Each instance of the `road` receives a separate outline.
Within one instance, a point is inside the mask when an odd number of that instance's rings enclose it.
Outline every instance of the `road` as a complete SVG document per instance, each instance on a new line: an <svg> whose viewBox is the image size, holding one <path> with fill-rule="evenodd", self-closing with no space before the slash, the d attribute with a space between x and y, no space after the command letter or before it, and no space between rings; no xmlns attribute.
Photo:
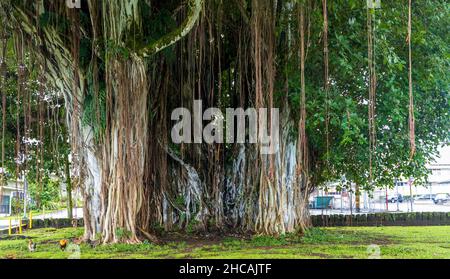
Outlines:
<svg viewBox="0 0 450 279"><path fill-rule="evenodd" d="M424 202L415 202L413 205L413 212L450 212L450 203L436 205L431 201L426 201ZM341 209L337 208L335 209L322 210L320 209L311 209L310 211L311 215L332 214L350 214L350 210L347 208ZM386 204L382 202L378 203L370 203L370 209L368 208L365 209L361 208L361 214L367 213L378 212L386 212ZM388 203L388 212L411 212L410 206L410 202L399 203L399 210L397 211L397 203ZM353 209L352 213L355 213L355 209Z"/></svg>
<svg viewBox="0 0 450 279"><path fill-rule="evenodd" d="M33 220L38 219L54 219L67 218L68 214L66 209L58 211L34 216L33 215ZM73 214L74 218L82 218L83 216L83 209L81 208L74 208L73 210ZM0 220L0 230L8 228L9 224L9 220ZM18 220L12 220L12 225L18 225Z"/></svg>

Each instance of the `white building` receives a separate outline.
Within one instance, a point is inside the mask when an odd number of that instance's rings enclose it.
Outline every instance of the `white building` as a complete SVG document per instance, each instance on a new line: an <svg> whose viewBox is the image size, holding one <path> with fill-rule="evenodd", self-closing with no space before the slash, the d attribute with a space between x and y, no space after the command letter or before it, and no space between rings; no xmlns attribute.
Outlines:
<svg viewBox="0 0 450 279"><path fill-rule="evenodd" d="M20 196L18 197L23 197L24 192L23 185L23 181L19 181L18 180L17 185L15 181L8 181L6 185L0 186L0 194L1 192L0 201L0 216L9 216L12 211L12 207L11 209L13 197Z"/></svg>
<svg viewBox="0 0 450 279"><path fill-rule="evenodd" d="M431 195L446 193L450 194L450 145L438 149L439 153L439 156L435 158L435 161L427 165L427 169L431 171L431 173L428 177L428 182L424 185L418 185L407 179L399 179L396 186L382 189L376 189L370 194L364 191L361 193L360 200L360 205L361 209L380 209L384 208L387 193L388 199L391 199L397 196L397 193L405 197L409 197L411 191L413 197L424 195L428 195L431 201ZM336 188L337 183L329 183L328 193L323 190L317 190L312 196L310 200L313 201L315 196L333 196L331 207L336 209L341 208L355 208L356 199L354 194L345 191L342 193L337 191ZM412 186L410 188L410 182ZM353 191L355 190L353 186Z"/></svg>
<svg viewBox="0 0 450 279"><path fill-rule="evenodd" d="M450 146L446 146L439 149L439 156L435 158L435 162L433 162L427 165L427 169L431 171L431 173L428 178L428 183L425 185L415 185L413 181L411 189L413 196L423 195L430 194L435 194L446 193L450 194ZM395 195L396 192L405 196L410 196L409 180L403 179L397 182L398 187L395 188L388 191L390 195ZM383 195L385 196L385 192Z"/></svg>

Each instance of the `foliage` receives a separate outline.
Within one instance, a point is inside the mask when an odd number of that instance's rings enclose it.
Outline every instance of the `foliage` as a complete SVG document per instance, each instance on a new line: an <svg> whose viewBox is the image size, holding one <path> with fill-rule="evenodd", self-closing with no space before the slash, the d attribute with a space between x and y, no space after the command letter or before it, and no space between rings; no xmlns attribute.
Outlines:
<svg viewBox="0 0 450 279"><path fill-rule="evenodd" d="M25 174L29 187L30 197L33 201L31 206L39 206L43 205L49 208L56 208L59 201L59 182L49 177L61 177L64 169L63 160L65 155L69 150L69 145L66 141L65 113L62 96L47 84L41 93L39 77L40 66L35 63L35 58L32 53L26 52L24 61L28 74L25 82L24 91L19 99L18 92L18 64L13 45L13 39L9 38L7 42L7 50L5 61L7 66L6 79L1 93L5 94L6 102L5 158L6 176L8 180L16 180L16 167L19 167L19 174ZM20 134L20 151L21 156L27 155L26 159L16 164L17 153L16 140L18 127ZM43 119L42 129L43 135L42 142L39 141L39 102L41 103ZM25 117L29 117L27 133L25 135ZM39 153L42 146L42 162ZM40 17L42 21L46 18L44 14ZM43 192L39 193L42 186ZM0 126L2 121L0 116ZM41 180L37 179L41 175ZM51 16L48 20L52 20Z"/></svg>
<svg viewBox="0 0 450 279"><path fill-rule="evenodd" d="M116 235L119 241L128 239L131 235L131 232L123 228L117 228L116 231Z"/></svg>
<svg viewBox="0 0 450 279"><path fill-rule="evenodd" d="M449 36L445 26L449 26L449 4L444 1L427 1L413 2L413 88L415 106L417 153L411 162L409 159L408 116L408 75L406 34L407 26L407 6L400 1L383 2L382 8L374 10L375 20L375 34L376 70L378 75L376 103L376 140L375 161L373 165L375 179L372 184L369 179L368 115L367 62L367 34L365 1L329 1L329 61L331 86L328 99L323 89L323 50L321 38L322 16L320 9L316 9L311 16L311 41L306 62L307 104L307 128L310 146L315 157L316 166L313 170L316 183L325 186L325 182L345 179L342 187L348 187L352 181L367 189L378 187L393 186L393 179L400 177L413 177L419 185L424 183L428 173L425 166L436 154L436 149L439 145L450 142L450 85L448 73L449 69ZM289 95L292 106L298 111L300 84L298 74L298 63L294 61L288 65L289 87ZM330 122L329 135L331 145L327 153L325 131L326 105L328 103Z"/></svg>
<svg viewBox="0 0 450 279"><path fill-rule="evenodd" d="M100 89L96 97L92 86L89 87L89 92L84 100L82 120L82 125L89 126L93 128L94 135L97 140L99 140L104 131L106 124L106 93L104 89Z"/></svg>
<svg viewBox="0 0 450 279"><path fill-rule="evenodd" d="M22 213L23 213L24 207L23 199L21 199L17 197L13 197L11 201L11 210L12 215L18 215Z"/></svg>
<svg viewBox="0 0 450 279"><path fill-rule="evenodd" d="M56 203L60 201L60 184L59 180L53 179L48 178L50 177L45 177L43 181L42 189L36 182L29 183L29 186L28 190L31 198L33 202L32 203L35 209L40 209L44 207L47 209L54 209L58 208L58 203Z"/></svg>

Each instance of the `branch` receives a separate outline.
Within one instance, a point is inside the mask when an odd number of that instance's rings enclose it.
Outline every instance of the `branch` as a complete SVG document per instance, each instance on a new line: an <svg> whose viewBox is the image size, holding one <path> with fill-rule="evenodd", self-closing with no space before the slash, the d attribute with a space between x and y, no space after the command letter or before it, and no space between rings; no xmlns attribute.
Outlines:
<svg viewBox="0 0 450 279"><path fill-rule="evenodd" d="M153 42L148 45L144 47L139 51L139 55L145 57L151 56L168 47L174 44L188 34L194 26L198 19L203 5L203 0L188 0L188 13L187 17L180 27L162 37L155 42Z"/></svg>

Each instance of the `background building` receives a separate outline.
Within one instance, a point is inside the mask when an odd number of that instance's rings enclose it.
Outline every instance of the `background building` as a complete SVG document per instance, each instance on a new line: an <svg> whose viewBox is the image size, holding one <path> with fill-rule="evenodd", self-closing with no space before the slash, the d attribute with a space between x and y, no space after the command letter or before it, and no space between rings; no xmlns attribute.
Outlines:
<svg viewBox="0 0 450 279"><path fill-rule="evenodd" d="M432 199L433 195L440 194L450 194L450 145L439 148L439 154L434 161L428 164L427 169L431 171L426 184L416 184L408 179L403 178L399 178L393 187L377 189L370 193L362 191L360 198L360 208L362 212L387 211L439 211L450 212L450 202L442 205L435 205ZM326 196L331 198L328 209L326 211L330 210L334 213L348 213L351 209L354 213L356 210L356 201L355 194L346 190L341 192L336 190L337 183L330 183L328 186L328 191L318 190L313 194L310 200L311 207L324 204L317 202L317 197L321 197ZM322 214L324 208L317 208L312 210L312 214ZM404 198L403 202L397 203L397 198L400 194ZM412 204L409 201L410 193L415 199ZM387 196L388 203L386 203L386 194ZM422 200L417 198L422 196Z"/></svg>
<svg viewBox="0 0 450 279"><path fill-rule="evenodd" d="M24 192L23 181L21 180L16 183L16 181L8 181L6 185L2 186L0 186L0 193L2 194L0 197L0 216L8 216L11 214L12 208L12 201L14 197L18 197L23 198Z"/></svg>

